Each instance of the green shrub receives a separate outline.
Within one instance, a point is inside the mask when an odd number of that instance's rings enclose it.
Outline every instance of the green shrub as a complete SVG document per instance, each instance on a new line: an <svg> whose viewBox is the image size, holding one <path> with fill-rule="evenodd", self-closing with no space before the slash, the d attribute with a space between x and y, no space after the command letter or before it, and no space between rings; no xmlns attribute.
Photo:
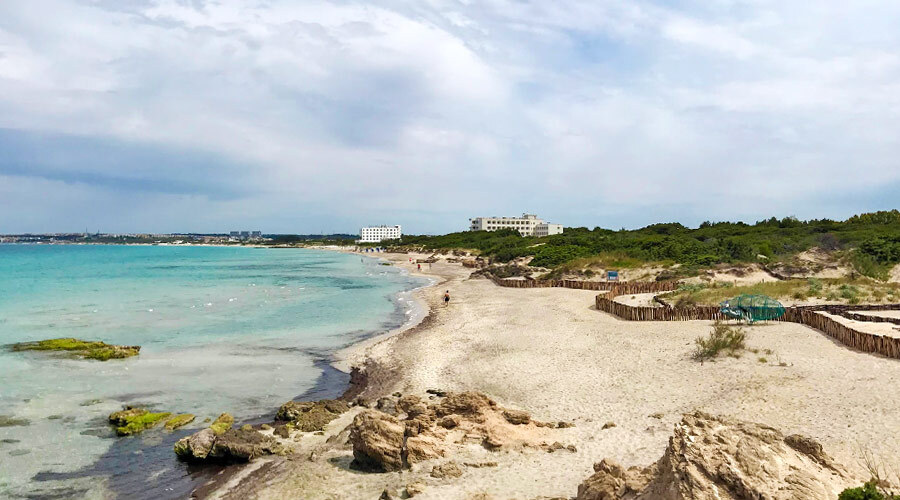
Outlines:
<svg viewBox="0 0 900 500"><path fill-rule="evenodd" d="M712 331L707 337L700 337L695 340L696 347L693 356L698 361L703 361L717 357L722 351L726 351L731 355L736 355L738 351L744 349L746 336L743 330L739 327L734 327L716 320L713 326Z"/></svg>
<svg viewBox="0 0 900 500"><path fill-rule="evenodd" d="M839 494L838 500L900 500L900 495L894 495L880 491L875 480L871 480L860 487L846 489Z"/></svg>
<svg viewBox="0 0 900 500"><path fill-rule="evenodd" d="M822 293L823 289L823 283L821 279L815 278L809 278L808 282L809 284L809 289L808 294L814 296L818 296Z"/></svg>

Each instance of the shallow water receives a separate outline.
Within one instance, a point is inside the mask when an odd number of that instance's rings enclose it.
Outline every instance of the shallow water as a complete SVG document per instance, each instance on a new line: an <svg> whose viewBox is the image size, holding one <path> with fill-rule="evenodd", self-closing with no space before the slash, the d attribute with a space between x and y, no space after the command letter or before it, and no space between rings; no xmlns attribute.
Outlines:
<svg viewBox="0 0 900 500"><path fill-rule="evenodd" d="M0 344L60 337L75 337L143 347L138 357L104 362L78 360L45 353L15 353L0 348L0 414L30 421L28 425L0 427L0 497L112 497L179 498L188 495L193 484L203 480L204 472L176 462L170 446L180 436L202 427L202 421L227 410L240 421L271 415L280 403L312 390L321 396L339 392L345 382L342 376L324 372L320 360L336 349L367 335L401 325L409 315L409 301L399 300L398 293L424 284L376 261L346 254L313 250L201 247L0 245ZM181 432L149 431L135 438L115 438L104 419L125 404L142 405L160 411L195 413L198 421Z"/></svg>

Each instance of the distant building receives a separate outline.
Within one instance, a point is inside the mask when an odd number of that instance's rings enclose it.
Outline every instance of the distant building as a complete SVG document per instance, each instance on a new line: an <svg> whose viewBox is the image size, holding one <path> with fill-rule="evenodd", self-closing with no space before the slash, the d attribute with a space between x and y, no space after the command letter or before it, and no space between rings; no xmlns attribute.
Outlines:
<svg viewBox="0 0 900 500"><path fill-rule="evenodd" d="M559 224L550 224L539 218L535 215L526 213L519 217L481 217L470 219L470 231L494 231L500 229L517 229L522 236L535 236L540 237L563 233L563 226Z"/></svg>
<svg viewBox="0 0 900 500"><path fill-rule="evenodd" d="M261 239L262 235L261 231L232 231L228 234L230 239L244 240L255 239Z"/></svg>
<svg viewBox="0 0 900 500"><path fill-rule="evenodd" d="M561 224L541 223L534 226L534 236L539 237L543 237L563 233L563 227Z"/></svg>
<svg viewBox="0 0 900 500"><path fill-rule="evenodd" d="M374 226L364 227L360 229L360 237L359 242L364 243L376 243L385 240L400 239L402 235L402 230L400 225L390 226L383 225L379 226Z"/></svg>

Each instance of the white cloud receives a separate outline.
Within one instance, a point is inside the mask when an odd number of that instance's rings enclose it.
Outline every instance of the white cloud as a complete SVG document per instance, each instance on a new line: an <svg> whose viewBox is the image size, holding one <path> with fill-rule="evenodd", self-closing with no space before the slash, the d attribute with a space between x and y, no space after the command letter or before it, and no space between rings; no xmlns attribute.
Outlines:
<svg viewBox="0 0 900 500"><path fill-rule="evenodd" d="M767 216L790 205L785 199L804 199L812 215L830 210L829 192L848 187L861 192L900 185L900 145L892 133L900 123L900 33L891 28L900 21L900 6L871 0L856 4L828 0L812 6L765 0L698 3L677 9L656 1L514 1L342 2L136 1L132 2L39 0L0 3L0 128L140 142L165 150L197 149L227 159L215 186L231 183L247 197L233 202L246 217L272 217L272 207L332 213L335 224L374 222L372 215L417 221L410 229L444 231L462 228L469 215L533 210L567 223L619 225L682 217ZM157 171L157 182L185 182L192 173L143 165L91 166L72 162L67 176L114 167L117 178ZM169 211L158 215L159 222L176 231L181 220ZM67 214L72 201L62 195L48 202ZM0 229L15 219L1 201ZM661 215L647 213L648 205L672 206ZM214 218L204 218L202 230L218 230ZM200 191L191 203L199 210L207 193ZM322 228L280 227L273 230L303 232ZM722 180L747 171L752 174L739 182ZM630 213L623 221L604 215ZM197 172L197 186L210 173ZM859 209L870 207L860 193Z"/></svg>

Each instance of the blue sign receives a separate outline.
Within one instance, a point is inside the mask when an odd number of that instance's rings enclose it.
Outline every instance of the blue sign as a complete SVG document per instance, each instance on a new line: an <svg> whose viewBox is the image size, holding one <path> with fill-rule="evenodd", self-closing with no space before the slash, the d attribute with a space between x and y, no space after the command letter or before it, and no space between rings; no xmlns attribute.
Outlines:
<svg viewBox="0 0 900 500"><path fill-rule="evenodd" d="M607 274L607 281L618 281L619 278L618 271L608 271Z"/></svg>

